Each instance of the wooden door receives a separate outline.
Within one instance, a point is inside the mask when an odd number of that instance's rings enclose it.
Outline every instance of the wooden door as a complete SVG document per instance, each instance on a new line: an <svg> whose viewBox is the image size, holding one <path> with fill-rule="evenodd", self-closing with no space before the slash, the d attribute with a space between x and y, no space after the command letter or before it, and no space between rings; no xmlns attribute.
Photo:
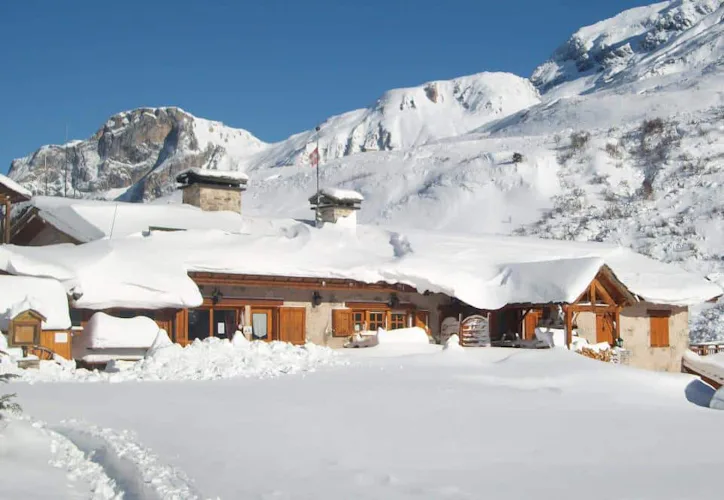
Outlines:
<svg viewBox="0 0 724 500"><path fill-rule="evenodd" d="M349 309L334 309L332 312L332 321L333 335L336 337L347 337L353 335L354 331L353 315L353 311Z"/></svg>
<svg viewBox="0 0 724 500"><path fill-rule="evenodd" d="M596 313L596 341L599 343L606 342L612 345L614 340L614 319L612 314L600 312L601 313Z"/></svg>
<svg viewBox="0 0 724 500"><path fill-rule="evenodd" d="M279 340L294 344L301 345L306 342L306 309L302 307L283 307L279 309Z"/></svg>
<svg viewBox="0 0 724 500"><path fill-rule="evenodd" d="M270 341L274 339L273 329L274 325L273 318L273 309L269 308L251 308L252 340L261 340Z"/></svg>

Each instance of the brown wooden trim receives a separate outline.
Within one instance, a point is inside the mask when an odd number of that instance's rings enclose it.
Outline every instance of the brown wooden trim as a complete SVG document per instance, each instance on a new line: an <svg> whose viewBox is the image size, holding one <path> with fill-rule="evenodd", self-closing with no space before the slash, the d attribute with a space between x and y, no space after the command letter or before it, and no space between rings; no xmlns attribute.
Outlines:
<svg viewBox="0 0 724 500"><path fill-rule="evenodd" d="M203 307L230 308L243 307L247 305L263 307L278 307L284 305L284 299L268 299L234 298L228 298L222 297L218 302L214 303L211 298L205 297L204 296L202 305Z"/></svg>
<svg viewBox="0 0 724 500"><path fill-rule="evenodd" d="M345 307L353 309L373 309L377 311L386 311L391 309L389 305L385 302L354 301L345 301Z"/></svg>
<svg viewBox="0 0 724 500"><path fill-rule="evenodd" d="M379 282L372 284L360 282L354 280L300 277L275 276L198 272L189 272L188 274L197 285L215 285L273 287L277 286L306 289L352 290L358 289L395 292L416 292L415 288L408 285Z"/></svg>

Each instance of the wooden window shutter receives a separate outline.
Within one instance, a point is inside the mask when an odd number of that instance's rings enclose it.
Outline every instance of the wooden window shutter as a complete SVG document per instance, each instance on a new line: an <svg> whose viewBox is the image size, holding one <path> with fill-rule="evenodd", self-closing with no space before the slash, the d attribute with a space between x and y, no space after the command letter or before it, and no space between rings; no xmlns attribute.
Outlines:
<svg viewBox="0 0 724 500"><path fill-rule="evenodd" d="M279 324L280 340L286 342L298 345L303 345L306 341L306 309L302 307L283 307L279 309Z"/></svg>
<svg viewBox="0 0 724 500"><path fill-rule="evenodd" d="M669 330L670 311L654 310L649 310L648 313L650 317L650 341L651 347L670 347Z"/></svg>
<svg viewBox="0 0 724 500"><path fill-rule="evenodd" d="M354 332L352 310L348 309L334 309L332 312L332 320L333 336L338 337L346 337L351 336Z"/></svg>

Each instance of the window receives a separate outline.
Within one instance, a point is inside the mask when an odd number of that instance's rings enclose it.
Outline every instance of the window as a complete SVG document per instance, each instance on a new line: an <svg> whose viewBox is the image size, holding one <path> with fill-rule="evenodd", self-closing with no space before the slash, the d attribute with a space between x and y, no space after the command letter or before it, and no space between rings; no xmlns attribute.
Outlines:
<svg viewBox="0 0 724 500"><path fill-rule="evenodd" d="M353 319L354 331L357 332L366 330L365 311L354 311L353 314Z"/></svg>
<svg viewBox="0 0 724 500"><path fill-rule="evenodd" d="M231 338L237 329L236 316L236 310L232 309L213 309L213 316L214 323L213 328L213 336L221 338Z"/></svg>
<svg viewBox="0 0 724 500"><path fill-rule="evenodd" d="M269 340L269 314L266 312L252 312L252 325L253 339L258 340Z"/></svg>
<svg viewBox="0 0 724 500"><path fill-rule="evenodd" d="M651 347L669 347L670 343L669 338L669 327L670 311L662 310L649 310L648 313L650 317L650 343Z"/></svg>
<svg viewBox="0 0 724 500"><path fill-rule="evenodd" d="M392 312L390 320L390 329L392 330L406 328L407 326L407 314L403 312Z"/></svg>
<svg viewBox="0 0 724 500"><path fill-rule="evenodd" d="M380 328L385 328L385 312L380 312L374 311L376 312L368 312L369 318L369 325L368 329L371 331L376 331Z"/></svg>
<svg viewBox="0 0 724 500"><path fill-rule="evenodd" d="M195 339L203 339L208 337L210 332L210 310L206 309L190 309L188 312L188 340L192 341Z"/></svg>

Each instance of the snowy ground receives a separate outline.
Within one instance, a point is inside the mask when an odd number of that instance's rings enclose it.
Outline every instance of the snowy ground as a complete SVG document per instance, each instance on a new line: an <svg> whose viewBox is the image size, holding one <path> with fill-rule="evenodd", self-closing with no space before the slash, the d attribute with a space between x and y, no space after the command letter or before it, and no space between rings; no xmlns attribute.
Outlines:
<svg viewBox="0 0 724 500"><path fill-rule="evenodd" d="M692 403L706 404L714 392L689 375L652 373L602 363L560 350L537 351L494 349L441 350L435 346L396 348L386 347L344 351L351 364L323 367L316 371L265 379L249 378L181 382L159 381L108 383L13 383L4 387L17 393L26 414L45 421L47 429L35 429L26 422L14 422L0 434L5 443L15 441L15 448L0 447L0 466L14 475L11 481L0 481L0 498L94 498L109 498L108 492L125 493L125 498L394 499L419 498L606 498L722 498L718 472L724 464L724 434L714 432L694 438L693 431L720 428L724 414ZM88 470L96 463L103 469L74 479L67 477L70 460L48 450L51 442L62 438L75 444L87 460L74 459ZM25 462L16 461L21 454L29 455ZM60 468L44 464L57 461Z"/></svg>

